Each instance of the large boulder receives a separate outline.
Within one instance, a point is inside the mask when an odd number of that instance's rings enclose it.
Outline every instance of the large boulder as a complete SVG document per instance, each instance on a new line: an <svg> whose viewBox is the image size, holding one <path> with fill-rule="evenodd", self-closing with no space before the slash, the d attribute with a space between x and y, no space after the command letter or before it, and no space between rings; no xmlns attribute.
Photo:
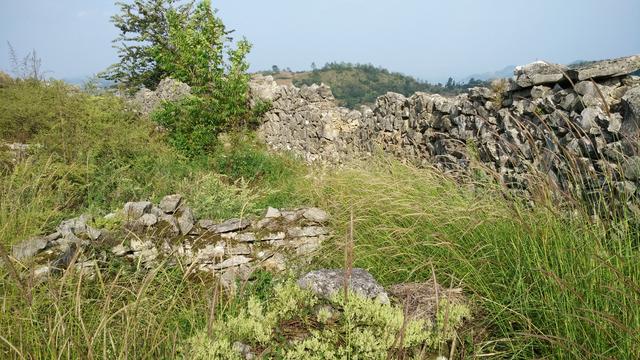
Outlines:
<svg viewBox="0 0 640 360"><path fill-rule="evenodd" d="M308 273L298 280L298 284L301 288L310 290L318 296L324 298L330 298L344 289L345 279L345 270L341 269L323 269L314 271ZM353 268L349 278L349 291L368 299L375 299L382 303L387 304L389 303L388 295L384 289L373 277L370 273L363 269L357 268Z"/></svg>

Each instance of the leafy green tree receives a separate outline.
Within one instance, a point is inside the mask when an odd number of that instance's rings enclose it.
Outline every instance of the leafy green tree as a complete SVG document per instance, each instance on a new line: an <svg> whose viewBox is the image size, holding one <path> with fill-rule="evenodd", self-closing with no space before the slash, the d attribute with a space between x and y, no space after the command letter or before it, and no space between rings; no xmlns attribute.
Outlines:
<svg viewBox="0 0 640 360"><path fill-rule="evenodd" d="M169 25L167 14L174 12L187 16L192 9L193 1L166 0L135 0L130 3L116 2L120 9L119 14L112 16L111 21L119 29L120 34L113 42L118 50L119 62L113 65L105 72L101 76L106 79L122 84L127 88L133 91L143 86L153 90L161 80L168 75L162 68L158 67L155 55L160 47L170 52L169 43Z"/></svg>
<svg viewBox="0 0 640 360"><path fill-rule="evenodd" d="M170 140L175 146L191 155L196 155L212 148L219 132L232 128L246 125L255 118L248 108L248 65L246 57L252 46L245 38L232 45L233 39L223 23L215 14L210 0L203 0L197 4L192 12L186 13L174 9L167 12L168 36L166 44L158 44L150 50L160 71L191 86L193 96L177 104L165 104L164 108L156 114L155 119L170 130Z"/></svg>
<svg viewBox="0 0 640 360"><path fill-rule="evenodd" d="M197 155L212 149L220 132L236 127L246 125L256 118L248 107L248 65L246 57L252 46L245 38L233 44L233 39L221 19L216 16L210 0L194 1L162 0L133 0L133 3L118 3L122 12L111 19L121 32L116 41L120 43L120 62L110 68L105 77L122 83L133 91L143 86L153 89L164 77L170 77L190 85L192 95L176 103L165 103L151 117L167 129L169 142L189 155Z"/></svg>
<svg viewBox="0 0 640 360"><path fill-rule="evenodd" d="M449 77L445 86L446 88L450 89L454 87L455 87L456 84L452 77Z"/></svg>

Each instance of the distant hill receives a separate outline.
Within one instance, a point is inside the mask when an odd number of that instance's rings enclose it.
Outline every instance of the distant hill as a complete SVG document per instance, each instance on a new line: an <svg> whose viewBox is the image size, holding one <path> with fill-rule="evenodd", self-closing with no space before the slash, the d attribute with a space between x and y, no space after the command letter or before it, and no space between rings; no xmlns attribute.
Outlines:
<svg viewBox="0 0 640 360"><path fill-rule="evenodd" d="M388 92L394 92L409 96L417 91L450 95L456 95L469 87L485 85L483 81L474 81L461 84L450 78L447 84L434 84L424 81L396 72L392 72L386 69L367 64L335 63L328 63L322 68L304 72L279 71L263 72L272 75L277 83L284 85L291 84L298 86L324 83L330 86L335 97L341 105L351 108L356 108L361 105L373 104L376 98Z"/></svg>
<svg viewBox="0 0 640 360"><path fill-rule="evenodd" d="M496 71L469 75L469 76L461 81L466 82L474 79L478 80L487 81L504 78L509 78L513 76L513 72L516 65L508 65L501 69Z"/></svg>
<svg viewBox="0 0 640 360"><path fill-rule="evenodd" d="M82 86L88 83L93 82L97 87L102 88L107 88L113 85L115 83L112 81L103 79L96 76L92 76L86 75L88 76L67 77L60 79L68 83L74 85Z"/></svg>

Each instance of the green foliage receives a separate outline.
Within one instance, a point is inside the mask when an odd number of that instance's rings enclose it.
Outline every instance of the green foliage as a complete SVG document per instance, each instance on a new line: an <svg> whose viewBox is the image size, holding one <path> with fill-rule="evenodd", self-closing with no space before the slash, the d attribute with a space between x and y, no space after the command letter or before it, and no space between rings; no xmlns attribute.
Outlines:
<svg viewBox="0 0 640 360"><path fill-rule="evenodd" d="M245 39L241 40L237 43L236 48L229 48L231 40L229 34L221 20L216 17L212 9L210 0L204 0L197 4L193 13L186 14L173 10L168 11L167 18L169 27L168 42L168 49L160 44L153 48L154 55L159 67L174 78L190 85L196 94L218 95L218 99L234 100L237 96L241 102L246 100L242 97L247 91L246 85L248 78L246 71L249 67L245 59L252 46ZM228 61L225 60L225 51L228 57Z"/></svg>
<svg viewBox="0 0 640 360"><path fill-rule="evenodd" d="M248 64L245 59L252 46L245 39L238 41L235 48L230 47L231 38L222 21L214 15L210 0L202 0L191 13L173 9L166 10L167 25L167 35L165 41L154 44L150 51L160 72L191 86L193 95L175 103L165 103L153 116L154 120L167 128L171 144L188 156L192 157L210 152L216 142L219 133L249 125L257 116L251 112L248 106ZM263 105L258 111L266 111Z"/></svg>
<svg viewBox="0 0 640 360"><path fill-rule="evenodd" d="M172 193L182 193L200 216L221 220L263 210L270 196L281 191L280 184L290 190L302 165L287 157L268 158L265 150L254 142L225 150L221 145L212 157L185 158L174 151L154 129L155 125L149 119L139 118L118 98L109 94L91 95L59 82L17 81L0 88L0 143L19 141L29 143L32 149L26 160L14 165L4 148L0 148L1 159L9 166L0 173L0 246L5 250L15 243L33 236L52 233L60 221L86 213L101 214L122 208L124 202L147 199L157 202L162 196ZM4 267L0 267L0 298L9 311L0 312L0 326L3 330L0 351L4 358L20 357L47 358L174 358L180 356L178 351L195 332L203 327L208 313L211 285L210 279L204 282L175 270L155 269L148 273L138 271L126 261L111 258L108 263L100 262L101 270L93 281L70 272L62 278L53 278L45 284L33 284L27 279L27 287L33 298L31 305L22 298L21 286L9 277ZM222 158L231 151L242 157L258 157L267 165L257 167L266 173L270 183L268 191L256 187L265 182L250 182L215 173ZM258 299L264 299L271 290L270 277L263 274L257 282L246 287ZM117 217L108 220L96 215L95 226L114 230L120 228L122 219ZM286 194L277 206L297 206L293 194ZM238 136L239 141L249 142L249 138ZM108 248L91 249L104 253Z"/></svg>
<svg viewBox="0 0 640 360"><path fill-rule="evenodd" d="M163 136L154 132L154 124L146 119L140 119L117 97L107 94L93 96L57 81L47 85L36 82L19 81L0 89L0 143L21 142L31 144L30 157L25 161L15 165L7 149L0 146L0 233L3 243L7 244L50 231L62 220L89 211L103 213L120 208L125 202L146 199L158 199L165 195L178 192L188 196L200 216L222 219L259 211L272 202L278 206L290 205L296 200L292 192L298 173L303 167L292 159L278 156L270 158L263 147L248 144L227 151L219 146L215 156L186 158L178 154L165 143ZM215 175L216 170L223 171L224 158L232 151L238 157L256 157L261 162L253 171L260 172L269 179L268 189L259 188L266 182L253 181L249 170L242 172L246 178Z"/></svg>
<svg viewBox="0 0 640 360"><path fill-rule="evenodd" d="M205 325L210 288L208 283L197 279L187 280L184 273L176 270L159 268L149 272L140 273L126 261L114 261L97 270L94 280L77 273L70 272L63 278L53 279L32 289L33 300L31 305L27 304L21 296L15 283L7 278L6 272L0 272L0 292L3 304L12 310L0 312L0 326L3 330L0 351L4 358L35 358L42 359L65 358L151 359L178 358L181 346Z"/></svg>
<svg viewBox="0 0 640 360"><path fill-rule="evenodd" d="M113 65L101 76L108 80L115 81L122 84L128 89L134 91L142 87L154 89L161 80L169 75L165 70L158 66L156 57L159 47L169 52L169 26L167 14L171 11L185 15L188 14L194 1L183 2L178 0L135 0L131 2L119 2L115 3L121 8L119 14L112 16L111 20L121 33L113 42L118 50L119 62Z"/></svg>
<svg viewBox="0 0 640 360"><path fill-rule="evenodd" d="M294 74L293 84L297 86L325 83L330 86L336 99L344 106L354 109L360 105L370 105L374 103L376 98L388 92L394 92L409 96L416 92L426 92L453 95L457 94L473 86L487 86L484 82L473 80L466 84L455 83L452 78L446 85L438 84L432 84L400 73L394 72L368 64L334 63L327 63L324 67L308 72Z"/></svg>
<svg viewBox="0 0 640 360"><path fill-rule="evenodd" d="M190 356L220 353L228 350L230 344L237 341L262 349L263 356L290 359L342 359L346 358L387 359L390 351L401 349L417 354L425 345L433 351L434 347L453 338L454 332L462 323L462 317L469 317L469 309L461 304L453 306L442 301L438 314L438 329L450 329L447 333L440 333L430 322L423 319L405 319L401 307L387 305L353 294L346 301L340 294L328 301L319 299L311 293L301 289L291 279L273 288L272 296L261 301L251 295L237 314L230 314L215 323L212 337L207 340L201 331L189 341L191 348L187 351ZM324 303L324 317L332 321L315 323L317 305ZM399 335L402 330L403 341L399 342Z"/></svg>
<svg viewBox="0 0 640 360"><path fill-rule="evenodd" d="M179 101L163 103L161 109L152 114L152 119L159 124L165 127L168 132L168 140L171 145L189 157L194 157L211 152L217 142L217 134L226 127L226 119L216 115L211 102L208 102L206 98L194 96L190 96Z"/></svg>

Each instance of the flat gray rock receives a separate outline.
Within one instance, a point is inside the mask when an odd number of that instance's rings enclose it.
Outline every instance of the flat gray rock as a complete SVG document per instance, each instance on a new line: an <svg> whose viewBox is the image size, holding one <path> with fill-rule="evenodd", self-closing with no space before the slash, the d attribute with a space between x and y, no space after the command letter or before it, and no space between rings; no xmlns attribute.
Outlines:
<svg viewBox="0 0 640 360"><path fill-rule="evenodd" d="M620 132L623 136L634 138L640 134L640 86L635 86L626 92L622 99L624 120L621 126Z"/></svg>
<svg viewBox="0 0 640 360"><path fill-rule="evenodd" d="M623 166L623 173L626 179L633 181L637 181L640 180L640 156L634 156L627 159Z"/></svg>
<svg viewBox="0 0 640 360"><path fill-rule="evenodd" d="M324 298L330 298L343 290L345 279L345 271L342 269L323 269L314 271L308 273L298 280L297 285L304 289L310 290L318 296ZM384 289L373 277L370 273L363 269L357 268L352 269L349 281L349 289L351 293L357 294L365 298L374 299L384 304L389 304L389 300L388 295Z"/></svg>
<svg viewBox="0 0 640 360"><path fill-rule="evenodd" d="M564 80L569 70L566 66L558 64L549 63L542 61L538 61L525 65L516 67L514 71L516 78L515 82L519 87L524 88L531 87L536 85L556 83Z"/></svg>
<svg viewBox="0 0 640 360"><path fill-rule="evenodd" d="M163 230L174 236L176 236L180 233L180 229L178 221L172 216L171 215L163 214L159 219L159 227L163 228Z"/></svg>
<svg viewBox="0 0 640 360"><path fill-rule="evenodd" d="M239 244L233 245L228 247L227 252L230 255L251 255L251 249L249 245L245 243L241 243Z"/></svg>
<svg viewBox="0 0 640 360"><path fill-rule="evenodd" d="M195 217L191 208L184 208L181 213L177 219L181 234L185 235L189 233L193 229L195 222Z"/></svg>
<svg viewBox="0 0 640 360"><path fill-rule="evenodd" d="M236 241L245 243L248 242L253 242L257 241L257 237L256 237L255 233L249 232L245 232L247 233L241 233L236 235L235 238Z"/></svg>
<svg viewBox="0 0 640 360"><path fill-rule="evenodd" d="M87 224L91 219L91 217L87 215L81 215L79 217L62 221L58 227L58 231L63 237L71 235L76 235L86 233L87 229Z"/></svg>
<svg viewBox="0 0 640 360"><path fill-rule="evenodd" d="M252 259L241 255L237 256L234 256L220 263L213 266L214 271L215 270L219 270L246 264L252 261Z"/></svg>
<svg viewBox="0 0 640 360"><path fill-rule="evenodd" d="M124 215L127 220L135 220L139 219L143 215L150 212L152 207L152 203L148 201L142 201L138 202L127 202L124 206Z"/></svg>
<svg viewBox="0 0 640 360"><path fill-rule="evenodd" d="M158 220L157 216L149 213L150 214L145 214L138 219L137 222L142 225L148 227L152 226L156 224L157 224Z"/></svg>
<svg viewBox="0 0 640 360"><path fill-rule="evenodd" d="M209 229L216 233L223 233L241 230L247 228L251 223L251 221L247 219L241 219L235 218L226 221Z"/></svg>
<svg viewBox="0 0 640 360"><path fill-rule="evenodd" d="M306 227L295 227L288 229L288 234L293 237L311 237L328 234L328 230L326 228L319 226L310 226Z"/></svg>
<svg viewBox="0 0 640 360"><path fill-rule="evenodd" d="M325 211L318 208L312 207L314 208L309 208L304 211L303 213L303 217L310 221L318 223L324 223L328 221L329 217L327 213Z"/></svg>
<svg viewBox="0 0 640 360"><path fill-rule="evenodd" d="M208 229L215 226L215 222L213 220L207 219L202 219L197 222L197 224L198 226L204 229Z"/></svg>
<svg viewBox="0 0 640 360"><path fill-rule="evenodd" d="M178 194L174 194L172 195L168 195L164 197L161 201L159 205L159 208L166 213L171 214L175 212L178 208L182 200L182 196Z"/></svg>
<svg viewBox="0 0 640 360"><path fill-rule="evenodd" d="M44 249L45 249L48 244L46 237L35 237L30 239L29 239L22 242L13 246L12 251L12 256L17 260L22 260L30 258L34 256L39 252Z"/></svg>
<svg viewBox="0 0 640 360"><path fill-rule="evenodd" d="M264 218L277 218L281 216L280 210L277 209L269 206L264 216Z"/></svg>
<svg viewBox="0 0 640 360"><path fill-rule="evenodd" d="M581 81L590 79L594 79L606 77L613 77L625 75L632 73L640 69L640 54L632 56L608 60L599 61L581 66L572 70L576 73L577 80Z"/></svg>

